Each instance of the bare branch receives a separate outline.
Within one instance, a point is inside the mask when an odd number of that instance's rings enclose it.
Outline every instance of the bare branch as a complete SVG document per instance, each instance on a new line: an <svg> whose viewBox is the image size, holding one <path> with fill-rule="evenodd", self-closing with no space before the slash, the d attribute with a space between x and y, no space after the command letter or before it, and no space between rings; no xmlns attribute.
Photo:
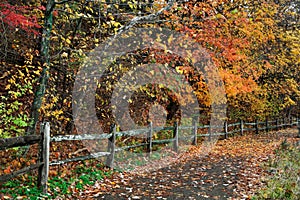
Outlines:
<svg viewBox="0 0 300 200"><path fill-rule="evenodd" d="M56 5L67 3L69 0L63 0L59 2L55 2Z"/></svg>
<svg viewBox="0 0 300 200"><path fill-rule="evenodd" d="M114 35L114 37L109 41L111 42L117 38L120 34L129 29L140 23L147 21L153 21L155 19L165 11L166 11L170 10L176 1L177 0L170 0L167 5L158 11L159 12L154 13L144 16L137 16L132 19L128 24L123 26L119 28L118 33ZM103 49L107 49L109 45L109 42L108 45Z"/></svg>

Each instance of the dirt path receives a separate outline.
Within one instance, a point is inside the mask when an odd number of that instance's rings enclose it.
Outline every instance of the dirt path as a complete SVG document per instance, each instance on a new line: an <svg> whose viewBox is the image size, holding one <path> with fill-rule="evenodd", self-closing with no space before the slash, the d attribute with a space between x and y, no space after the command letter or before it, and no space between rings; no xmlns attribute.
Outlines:
<svg viewBox="0 0 300 200"><path fill-rule="evenodd" d="M272 156L274 151L284 139L293 140L297 133L297 129L290 129L266 134L231 137L231 138L219 141L213 150L206 156L200 158L199 146L191 147L190 151L186 153L178 161L167 167L154 171L146 173L116 173L112 178L99 181L93 187L81 194L81 197L88 199L248 199L254 194L256 190L264 185L263 178L268 173L264 169L262 163L266 161Z"/></svg>

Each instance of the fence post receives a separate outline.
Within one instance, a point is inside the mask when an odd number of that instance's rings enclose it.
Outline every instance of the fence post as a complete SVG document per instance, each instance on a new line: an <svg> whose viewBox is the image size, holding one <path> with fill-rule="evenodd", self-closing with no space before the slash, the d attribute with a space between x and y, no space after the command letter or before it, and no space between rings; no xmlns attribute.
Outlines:
<svg viewBox="0 0 300 200"><path fill-rule="evenodd" d="M106 162L106 166L110 168L113 168L114 158L115 152L115 148L116 132L116 126L117 125L113 124L110 131L112 135L108 140L109 140L108 143L108 152L110 152L110 153L107 158Z"/></svg>
<svg viewBox="0 0 300 200"><path fill-rule="evenodd" d="M153 129L153 124L151 121L149 124L149 131L147 133L147 141L148 145L147 148L149 155L150 156L152 152L152 143Z"/></svg>
<svg viewBox="0 0 300 200"><path fill-rule="evenodd" d="M285 123L285 118L283 116L282 123L283 123L282 126L283 130L286 126Z"/></svg>
<svg viewBox="0 0 300 200"><path fill-rule="evenodd" d="M276 129L278 132L279 128L278 117L277 119L276 117Z"/></svg>
<svg viewBox="0 0 300 200"><path fill-rule="evenodd" d="M197 145L197 123L196 119L193 119L193 137L194 135L192 145Z"/></svg>
<svg viewBox="0 0 300 200"><path fill-rule="evenodd" d="M298 136L300 139L300 118L296 119L298 120Z"/></svg>
<svg viewBox="0 0 300 200"><path fill-rule="evenodd" d="M243 120L241 118L240 123L240 134L243 135Z"/></svg>
<svg viewBox="0 0 300 200"><path fill-rule="evenodd" d="M42 190L42 193L47 193L47 185L49 170L49 164L50 144L50 126L49 122L45 122L47 123L42 123L40 127L40 131L42 136L42 138L40 146L40 151L39 160L41 164L38 170L38 180L37 178L38 184L37 182L38 187Z"/></svg>
<svg viewBox="0 0 300 200"><path fill-rule="evenodd" d="M266 116L265 122L266 128L266 132L270 131L269 130L268 123L268 118Z"/></svg>
<svg viewBox="0 0 300 200"><path fill-rule="evenodd" d="M174 128L173 137L174 137L173 148L175 152L178 152L178 145L179 147L178 140L178 122L177 120L174 124Z"/></svg>
<svg viewBox="0 0 300 200"><path fill-rule="evenodd" d="M209 137L209 141L213 140L212 139L212 134L211 125L209 125L208 131Z"/></svg>
<svg viewBox="0 0 300 200"><path fill-rule="evenodd" d="M255 126L256 134L259 134L259 123L257 118L255 121Z"/></svg>
<svg viewBox="0 0 300 200"><path fill-rule="evenodd" d="M225 120L224 125L225 139L229 138L228 137L228 124L227 120Z"/></svg>

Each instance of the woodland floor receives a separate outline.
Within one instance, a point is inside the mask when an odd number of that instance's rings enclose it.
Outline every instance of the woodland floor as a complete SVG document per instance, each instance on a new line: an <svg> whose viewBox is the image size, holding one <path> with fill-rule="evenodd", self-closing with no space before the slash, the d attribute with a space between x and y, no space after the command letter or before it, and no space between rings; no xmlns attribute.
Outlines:
<svg viewBox="0 0 300 200"><path fill-rule="evenodd" d="M83 191L73 190L65 198L58 197L57 199L123 199L223 199L250 199L258 190L264 187L266 178L270 174L267 170L266 165L271 157L275 155L275 151L285 139L290 142L300 141L297 137L298 131L296 127L283 130L273 131L268 133L252 134L248 133L243 136L232 136L227 139L219 140L214 147L208 154L204 156L202 147L200 141L197 146L190 146L188 151L178 154L173 154L168 158L158 160L152 164L165 166L155 170L148 170L151 166L141 167L129 172L114 172L113 175L97 181L91 186L86 186ZM71 156L71 152L78 150L79 146L71 144L54 143L51 148L51 160L60 159ZM75 175L72 169L76 168L80 163L75 162L59 167L50 167L50 177L57 176L63 177ZM2 151L1 158L4 170L11 166L17 166L14 170L20 168L24 165L34 164L34 162L19 159L12 160L9 153ZM36 154L35 147L30 154L30 159L34 160L32 155ZM5 173L0 170L0 174Z"/></svg>
<svg viewBox="0 0 300 200"><path fill-rule="evenodd" d="M258 189L263 187L265 183L264 181L268 173L264 165L274 154L274 150L286 139L288 141L297 141L297 129L288 129L275 132L231 137L228 139L218 141L213 150L206 156L201 156L200 145L191 147L189 152L181 154L173 163L166 167L153 171L140 173L138 172L115 173L112 177L96 182L94 186L79 194L81 199L251 199L251 197Z"/></svg>

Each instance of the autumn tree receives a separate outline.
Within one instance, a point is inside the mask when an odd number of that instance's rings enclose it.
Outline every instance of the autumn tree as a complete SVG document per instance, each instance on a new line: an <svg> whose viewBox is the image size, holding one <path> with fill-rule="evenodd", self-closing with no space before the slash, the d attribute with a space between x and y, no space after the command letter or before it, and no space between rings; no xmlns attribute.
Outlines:
<svg viewBox="0 0 300 200"><path fill-rule="evenodd" d="M1 94L3 100L10 92L11 98L2 102L3 112L13 111L14 115L18 115L17 111L21 108L22 118L21 123L25 126L31 125L31 131L38 120L48 120L52 122L53 130L70 132L74 131L72 111L72 89L77 71L87 57L88 53L101 43L123 31L128 27L163 27L188 35L204 47L209 53L224 80L228 101L229 118L264 117L268 115L277 115L281 112L287 111L298 104L298 91L299 41L299 3L295 1L274 1L268 0L256 2L234 1L221 0L212 2L204 1L107 1L48 1L38 2L34 0L25 3L15 0L13 4L7 1L0 4L1 34L1 59L2 63ZM120 58L113 65L115 75L121 76L130 71L132 66L152 62L163 64L168 64L168 67L185 76L194 90L204 115L208 115L210 107L207 89L202 75L196 72L188 60L151 49L141 51L131 52L125 57ZM151 104L152 99L161 96L166 100L159 102L169 108L169 113L172 106L176 111L176 98L165 88L161 88L157 85L155 90L149 86L140 89L131 100L136 99L132 103L132 108L140 106L136 104L138 97ZM99 119L111 119L108 100L113 87L107 90L100 86L96 95L98 115ZM111 76L104 79L114 85L117 80ZM14 101L18 108L9 109ZM168 3L170 8L159 13ZM34 105L30 114L29 108L32 101ZM35 90L36 100L31 99ZM44 81L37 83L38 77ZM29 124L29 115L33 120ZM15 123L11 120L8 124ZM134 52L135 56L129 55ZM148 112L146 108L145 117ZM8 69L13 66L12 70Z"/></svg>
<svg viewBox="0 0 300 200"><path fill-rule="evenodd" d="M299 57L297 53L299 50L299 9L299 3L296 1L269 1L251 2L237 1L231 2L227 1L203 2L190 1L176 7L172 13L167 14L168 18L173 19L173 24L167 24L168 27L174 28L180 31L188 32L210 51L224 79L227 93L229 110L229 117L236 118L278 116L281 112L286 112L290 113L291 108L297 104L298 98L298 86L297 75L299 63ZM181 21L180 25L174 22Z"/></svg>
<svg viewBox="0 0 300 200"><path fill-rule="evenodd" d="M296 108L297 110L299 103L299 52L300 48L299 39L299 17L300 5L298 1L275 1L277 8L274 18L275 23L274 32L275 38L272 43L269 43L267 48L269 57L268 56L269 61L272 65L272 68L267 71L261 76L259 81L268 92L269 106L269 110L275 114L283 112L288 116L297 114Z"/></svg>
<svg viewBox="0 0 300 200"><path fill-rule="evenodd" d="M18 135L23 133L28 124L30 115L29 110L33 89L36 85L36 81L40 73L40 66L36 65L38 60L34 59L39 55L39 45L38 41L40 25L39 18L41 16L43 8L37 4L23 4L22 2L16 1L12 3L9 1L4 1L0 3L0 12L1 32L0 36L1 40L0 45L1 53L0 57L1 87L0 91L1 101L0 105L1 120L0 135L5 137Z"/></svg>

